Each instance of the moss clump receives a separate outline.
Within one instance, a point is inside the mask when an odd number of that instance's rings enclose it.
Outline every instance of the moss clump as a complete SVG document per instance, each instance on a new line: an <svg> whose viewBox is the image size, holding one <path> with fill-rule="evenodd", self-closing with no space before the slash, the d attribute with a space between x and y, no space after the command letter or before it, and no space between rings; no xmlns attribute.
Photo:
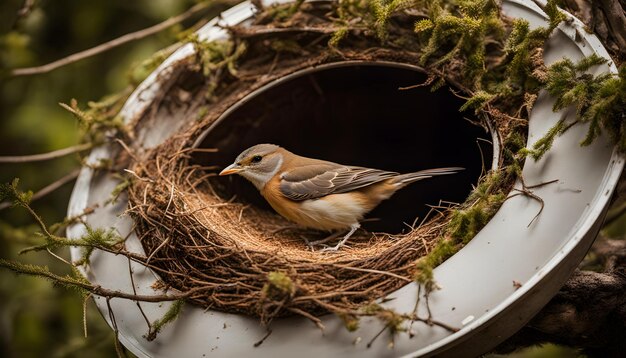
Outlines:
<svg viewBox="0 0 626 358"><path fill-rule="evenodd" d="M415 32L428 36L428 42L421 56L422 64L436 67L452 61L462 61L464 65L464 74L469 82L475 85L476 89L480 89L482 78L487 69L486 58L488 39L501 40L505 33L504 24L501 18L499 4L494 0L460 0L447 2L437 1L421 1L428 11L429 18L417 22L415 26Z"/></svg>
<svg viewBox="0 0 626 358"><path fill-rule="evenodd" d="M375 18L374 27L376 34L380 40L386 40L388 35L387 27L390 17L395 13L413 7L415 2L414 0L372 0L370 6Z"/></svg>
<svg viewBox="0 0 626 358"><path fill-rule="evenodd" d="M150 325L150 332L144 337L149 341L153 341L165 325L174 321L180 314L184 305L184 300L175 300L170 306L162 318L157 320Z"/></svg>
<svg viewBox="0 0 626 358"><path fill-rule="evenodd" d="M406 315L400 314L393 310L385 308L376 303L372 303L364 307L362 311L364 315L376 317L378 319L384 324L384 328L375 336L372 339L367 345L368 349L372 345L373 341L384 331L388 331L390 338L388 345L389 348L393 348L395 336L399 333L408 331L404 324L411 319Z"/></svg>
<svg viewBox="0 0 626 358"><path fill-rule="evenodd" d="M503 203L506 198L506 193L502 191L502 184L507 179L501 171L496 171L483 178L477 187L473 190L467 200L472 204L467 207L453 210L449 224L448 222L447 233L453 238L463 244L468 242L483 228Z"/></svg>
<svg viewBox="0 0 626 358"><path fill-rule="evenodd" d="M512 24L512 29L510 35L507 40L505 48L508 63L506 73L507 88L516 84L520 85L528 91L537 91L543 84L545 79L544 75L543 52L543 47L545 42L560 23L567 19L566 15L559 9L554 0L549 0L546 5L544 10L548 16L548 27L541 27L531 30L527 20L519 19L515 19Z"/></svg>
<svg viewBox="0 0 626 358"><path fill-rule="evenodd" d="M359 319L356 315L348 313L342 312L337 314L337 316L341 319L344 324L345 328L350 332L353 332L359 329L360 321Z"/></svg>
<svg viewBox="0 0 626 358"><path fill-rule="evenodd" d="M594 54L575 63L569 59L559 61L550 66L547 73L546 90L556 99L553 109L555 111L563 110L571 106L575 106L577 115L574 120L569 121L564 117L560 120L541 138L534 144L532 148L521 151L522 154L529 155L536 160L540 159L551 147L556 138L564 133L575 124L584 123L588 125L587 135L580 144L584 146L589 145L605 130L614 144L621 152L626 153L626 66L621 66L617 75L607 73L596 76L588 73L592 68L607 63L605 59Z"/></svg>
<svg viewBox="0 0 626 358"><path fill-rule="evenodd" d="M19 178L14 178L11 183L0 183L0 202L6 201L10 202L15 206L25 206L29 205L32 199L33 193L32 191L23 192L18 189L19 183Z"/></svg>
<svg viewBox="0 0 626 358"><path fill-rule="evenodd" d="M488 93L484 91L478 91L464 103L459 110L461 111L465 111L469 109L473 109L477 114L481 112L488 103L495 98L495 95Z"/></svg>
<svg viewBox="0 0 626 358"><path fill-rule="evenodd" d="M441 238L430 252L416 262L416 270L414 274L414 280L424 286L427 293L436 288L433 273L434 268L456 253L476 235L489 221L495 214L507 197L506 189L511 181L516 177L516 173L501 170L493 172L482 178L478 186L473 190L465 204L459 208L453 209L450 214L450 220L446 226L445 236Z"/></svg>
<svg viewBox="0 0 626 358"><path fill-rule="evenodd" d="M270 272L267 276L267 283L263 287L261 292L262 296L266 299L277 300L279 301L288 298L292 297L295 293L296 289L295 285L291 279L285 272L276 271Z"/></svg>
<svg viewBox="0 0 626 358"><path fill-rule="evenodd" d="M195 46L197 64L199 65L204 76L208 79L208 83L205 97L210 100L214 100L213 96L224 78L224 76L229 75L235 79L237 76L237 61L246 51L247 46L245 42L236 42L232 40L226 40L204 41L199 38L197 34L192 34L186 40Z"/></svg>
<svg viewBox="0 0 626 358"><path fill-rule="evenodd" d="M450 239L441 238L437 243L433 249L425 256L419 259L416 264L416 271L413 277L415 281L423 285L428 293L436 287L433 274L434 268L453 255L460 249L459 245L455 245Z"/></svg>
<svg viewBox="0 0 626 358"><path fill-rule="evenodd" d="M128 135L130 132L124 123L124 119L119 114L122 107L132 92L132 87L128 87L119 93L107 96L97 102L90 101L87 105L88 109L81 109L75 99L71 100L69 105L64 103L59 103L62 107L74 115L83 132L83 141L88 143L99 144L106 142L111 134Z"/></svg>

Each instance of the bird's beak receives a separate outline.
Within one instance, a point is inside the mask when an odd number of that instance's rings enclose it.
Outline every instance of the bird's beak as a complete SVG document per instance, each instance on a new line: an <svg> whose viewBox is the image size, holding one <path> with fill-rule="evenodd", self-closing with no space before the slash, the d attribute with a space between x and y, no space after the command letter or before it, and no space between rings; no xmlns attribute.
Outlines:
<svg viewBox="0 0 626 358"><path fill-rule="evenodd" d="M219 174L219 176L223 176L228 175L235 174L242 171L243 169L235 163L234 163L223 169Z"/></svg>

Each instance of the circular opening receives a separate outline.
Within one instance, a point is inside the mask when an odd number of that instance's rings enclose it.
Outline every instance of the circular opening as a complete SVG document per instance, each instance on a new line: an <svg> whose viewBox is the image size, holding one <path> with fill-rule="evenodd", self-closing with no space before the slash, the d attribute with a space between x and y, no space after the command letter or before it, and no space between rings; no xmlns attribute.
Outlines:
<svg viewBox="0 0 626 358"><path fill-rule="evenodd" d="M362 227L366 230L396 234L407 230L415 222L423 219L434 205L463 202L485 168L490 168L492 155L491 135L465 118L468 114L459 112L459 108L464 102L445 87L432 92L429 86L403 90L399 88L424 83L428 77L410 66L344 63L324 66L299 72L271 83L250 95L228 110L197 142L198 147L217 148L218 152L197 154L196 160L222 167L229 165L240 152L249 147L261 143L277 144L297 154L345 164L406 173L431 168L455 166L467 168L462 172L454 175L437 177L412 184L385 201L368 215ZM239 200L267 210L272 210L254 187L240 176L210 179L218 194L227 200L235 196Z"/></svg>

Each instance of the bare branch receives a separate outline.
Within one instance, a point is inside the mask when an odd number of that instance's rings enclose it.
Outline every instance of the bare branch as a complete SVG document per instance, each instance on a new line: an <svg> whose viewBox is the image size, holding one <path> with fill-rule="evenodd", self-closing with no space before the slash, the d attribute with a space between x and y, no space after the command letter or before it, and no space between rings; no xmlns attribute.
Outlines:
<svg viewBox="0 0 626 358"><path fill-rule="evenodd" d="M626 47L626 16L623 8L618 1L599 0L600 3L603 9L611 29L611 34L614 39L617 43L620 48L623 49Z"/></svg>
<svg viewBox="0 0 626 358"><path fill-rule="evenodd" d="M92 148L94 144L90 143L82 144L61 149L45 153L32 155L14 156L0 156L0 163L22 163L42 161L50 160L62 157L71 154L84 151Z"/></svg>
<svg viewBox="0 0 626 358"><path fill-rule="evenodd" d="M162 31L176 24L186 20L209 7L214 5L216 1L208 1L197 4L183 13L168 19L160 23L138 31L127 34L107 42L94 47L68 56L44 65L32 67L14 69L10 72L10 76L25 76L46 73L61 67L84 59L107 51L124 44L144 38ZM238 1L227 0L223 0L218 3L232 4Z"/></svg>
<svg viewBox="0 0 626 358"><path fill-rule="evenodd" d="M80 173L80 169L76 169L70 173L54 182L48 185L37 192L31 197L31 202L39 199L53 192L64 185L76 179ZM4 202L0 204L0 211L9 207L13 204L9 202Z"/></svg>
<svg viewBox="0 0 626 358"><path fill-rule="evenodd" d="M332 34L338 30L332 27L317 27L313 26L301 27L289 27L281 28L265 26L249 26L245 27L239 26L234 26L225 28L240 38L244 38L256 37L265 35L282 34L306 33Z"/></svg>
<svg viewBox="0 0 626 358"><path fill-rule="evenodd" d="M44 268L21 264L2 259L0 259L0 267L10 270L16 273L45 278L57 284L67 287L80 288L94 295L109 298L107 299L116 298L127 299L135 301L150 302L158 302L171 301L183 299L190 297L194 294L211 289L207 287L196 287L181 293L165 294L145 295L130 293L114 290L104 288L100 286L91 284L85 281L67 276L61 276L53 273Z"/></svg>
<svg viewBox="0 0 626 358"><path fill-rule="evenodd" d="M24 0L22 7L17 11L16 18L15 18L11 27L12 30L15 30L17 26L20 21L21 20L25 18L31 13L35 6L35 1L33 0Z"/></svg>

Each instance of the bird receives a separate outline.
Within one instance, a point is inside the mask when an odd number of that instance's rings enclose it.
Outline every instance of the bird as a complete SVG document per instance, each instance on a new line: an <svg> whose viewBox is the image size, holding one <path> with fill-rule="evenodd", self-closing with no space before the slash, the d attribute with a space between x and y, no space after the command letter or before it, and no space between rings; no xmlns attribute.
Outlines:
<svg viewBox="0 0 626 358"><path fill-rule="evenodd" d="M307 242L312 248L338 238L342 233L347 232L334 246L328 245L320 251L337 251L342 247L360 226L360 222L365 215L400 189L414 182L440 175L453 174L465 169L460 167L452 167L423 170L405 174L389 171L340 164L328 161L300 156L274 144L257 144L245 150L238 155L233 163L224 168L219 174L221 176L237 174L251 182L275 211L285 218L303 227L334 233L322 240Z"/></svg>

